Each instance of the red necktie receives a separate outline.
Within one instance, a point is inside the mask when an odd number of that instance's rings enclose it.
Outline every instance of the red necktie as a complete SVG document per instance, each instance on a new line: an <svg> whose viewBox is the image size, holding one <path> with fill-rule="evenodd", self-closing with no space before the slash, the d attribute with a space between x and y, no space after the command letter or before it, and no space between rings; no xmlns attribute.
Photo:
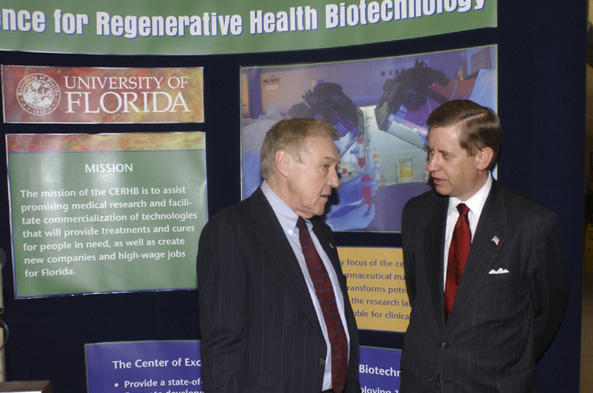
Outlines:
<svg viewBox="0 0 593 393"><path fill-rule="evenodd" d="M310 276L312 280L322 311L326 325L331 346L332 378L332 387L335 393L341 393L344 388L347 372L347 361L348 351L347 340L337 306L335 296L331 282L326 269L316 250L306 224L303 218L299 217L297 221L297 226L299 229L299 237L302 249Z"/></svg>
<svg viewBox="0 0 593 393"><path fill-rule="evenodd" d="M446 282L444 296L445 319L447 319L451 311L463 272L469 252L471 244L471 236L468 217L469 208L465 204L461 203L456 207L460 214L455 226L449 250L447 268Z"/></svg>

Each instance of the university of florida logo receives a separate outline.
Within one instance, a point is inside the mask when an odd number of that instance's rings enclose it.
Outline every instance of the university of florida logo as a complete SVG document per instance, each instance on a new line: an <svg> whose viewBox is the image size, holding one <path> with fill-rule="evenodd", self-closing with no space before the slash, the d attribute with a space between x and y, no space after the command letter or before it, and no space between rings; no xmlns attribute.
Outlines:
<svg viewBox="0 0 593 393"><path fill-rule="evenodd" d="M61 95L60 89L55 80L48 76L40 73L34 73L23 78L20 82L16 90L17 100L21 107L27 112L33 115L40 116L46 115L52 113L57 107L60 101Z"/></svg>

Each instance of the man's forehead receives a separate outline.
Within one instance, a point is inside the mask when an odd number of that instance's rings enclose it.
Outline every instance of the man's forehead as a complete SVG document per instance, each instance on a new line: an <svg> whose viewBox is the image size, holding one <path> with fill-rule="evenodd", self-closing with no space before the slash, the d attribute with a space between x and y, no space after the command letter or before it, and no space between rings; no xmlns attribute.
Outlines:
<svg viewBox="0 0 593 393"><path fill-rule="evenodd" d="M303 151L312 151L314 150L322 152L323 156L331 157L328 154L334 155L335 153L337 156L337 148L334 141L331 137L327 136L310 136L305 138L305 142L303 145Z"/></svg>
<svg viewBox="0 0 593 393"><path fill-rule="evenodd" d="M427 147L432 148L437 148L435 141L441 144L445 143L448 146L455 146L460 145L460 129L455 125L447 127L435 127L430 129L428 133L427 140ZM432 139L433 143L430 143ZM437 138L437 140L434 139Z"/></svg>

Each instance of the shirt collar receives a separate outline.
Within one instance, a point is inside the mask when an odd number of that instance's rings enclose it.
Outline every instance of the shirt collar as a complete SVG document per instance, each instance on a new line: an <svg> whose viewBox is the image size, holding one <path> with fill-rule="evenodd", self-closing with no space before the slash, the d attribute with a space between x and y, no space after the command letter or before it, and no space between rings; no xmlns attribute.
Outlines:
<svg viewBox="0 0 593 393"><path fill-rule="evenodd" d="M270 204L280 223L285 232L292 236L295 232L296 224L299 216L281 199L274 192L264 180L261 185L261 189L264 195Z"/></svg>
<svg viewBox="0 0 593 393"><path fill-rule="evenodd" d="M473 195L468 199L464 201L459 200L457 197L450 197L449 200L448 210L448 214L451 214L456 208L459 203L463 203L466 204L472 213L479 217L483 208L492 186L493 181L490 173L489 172L487 180L483 186Z"/></svg>

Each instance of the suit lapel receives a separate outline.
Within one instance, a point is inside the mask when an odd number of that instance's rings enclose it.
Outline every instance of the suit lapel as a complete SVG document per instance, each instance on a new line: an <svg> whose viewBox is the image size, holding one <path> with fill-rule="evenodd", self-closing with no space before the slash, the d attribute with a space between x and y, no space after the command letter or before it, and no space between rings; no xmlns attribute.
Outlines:
<svg viewBox="0 0 593 393"><path fill-rule="evenodd" d="M331 239L326 236L324 231L319 230L320 224L320 219L314 218L310 220L313 224L313 230L322 247L329 258L331 263L333 267L337 272L341 272L340 262L335 243ZM338 274L338 278L342 275Z"/></svg>
<svg viewBox="0 0 593 393"><path fill-rule="evenodd" d="M443 279L444 275L443 268L444 237L446 224L446 218L448 202L448 198L436 196L435 202L426 209L425 219L427 223L424 234L425 244L424 248L426 255L428 280L432 293L432 297L435 308L436 319L444 326L444 320Z"/></svg>
<svg viewBox="0 0 593 393"><path fill-rule="evenodd" d="M475 297L475 292L482 286L482 282L486 279L493 262L499 251L504 245L504 239L506 238L507 228L504 199L500 195L497 183L493 182L490 193L485 203L472 243L465 268L456 297L453 309L456 314L464 314L464 308L472 304L471 299Z"/></svg>
<svg viewBox="0 0 593 393"><path fill-rule="evenodd" d="M283 229L278 220L272 208L261 190L257 189L249 199L250 205L250 219L255 222L254 233L260 243L265 250L265 257L262 262L268 267L276 270L281 277L284 277L283 283L287 288L293 299L299 306L305 315L322 335L317 316L313 305L311 301L310 295L300 267Z"/></svg>
<svg viewBox="0 0 593 393"><path fill-rule="evenodd" d="M330 261L337 276L341 292L344 299L345 308L350 308L350 303L347 291L347 285L345 277L342 273L339 257L333 237L327 235L326 237L327 231L320 230L321 220L317 218L311 220L313 224L313 229L318 239Z"/></svg>

